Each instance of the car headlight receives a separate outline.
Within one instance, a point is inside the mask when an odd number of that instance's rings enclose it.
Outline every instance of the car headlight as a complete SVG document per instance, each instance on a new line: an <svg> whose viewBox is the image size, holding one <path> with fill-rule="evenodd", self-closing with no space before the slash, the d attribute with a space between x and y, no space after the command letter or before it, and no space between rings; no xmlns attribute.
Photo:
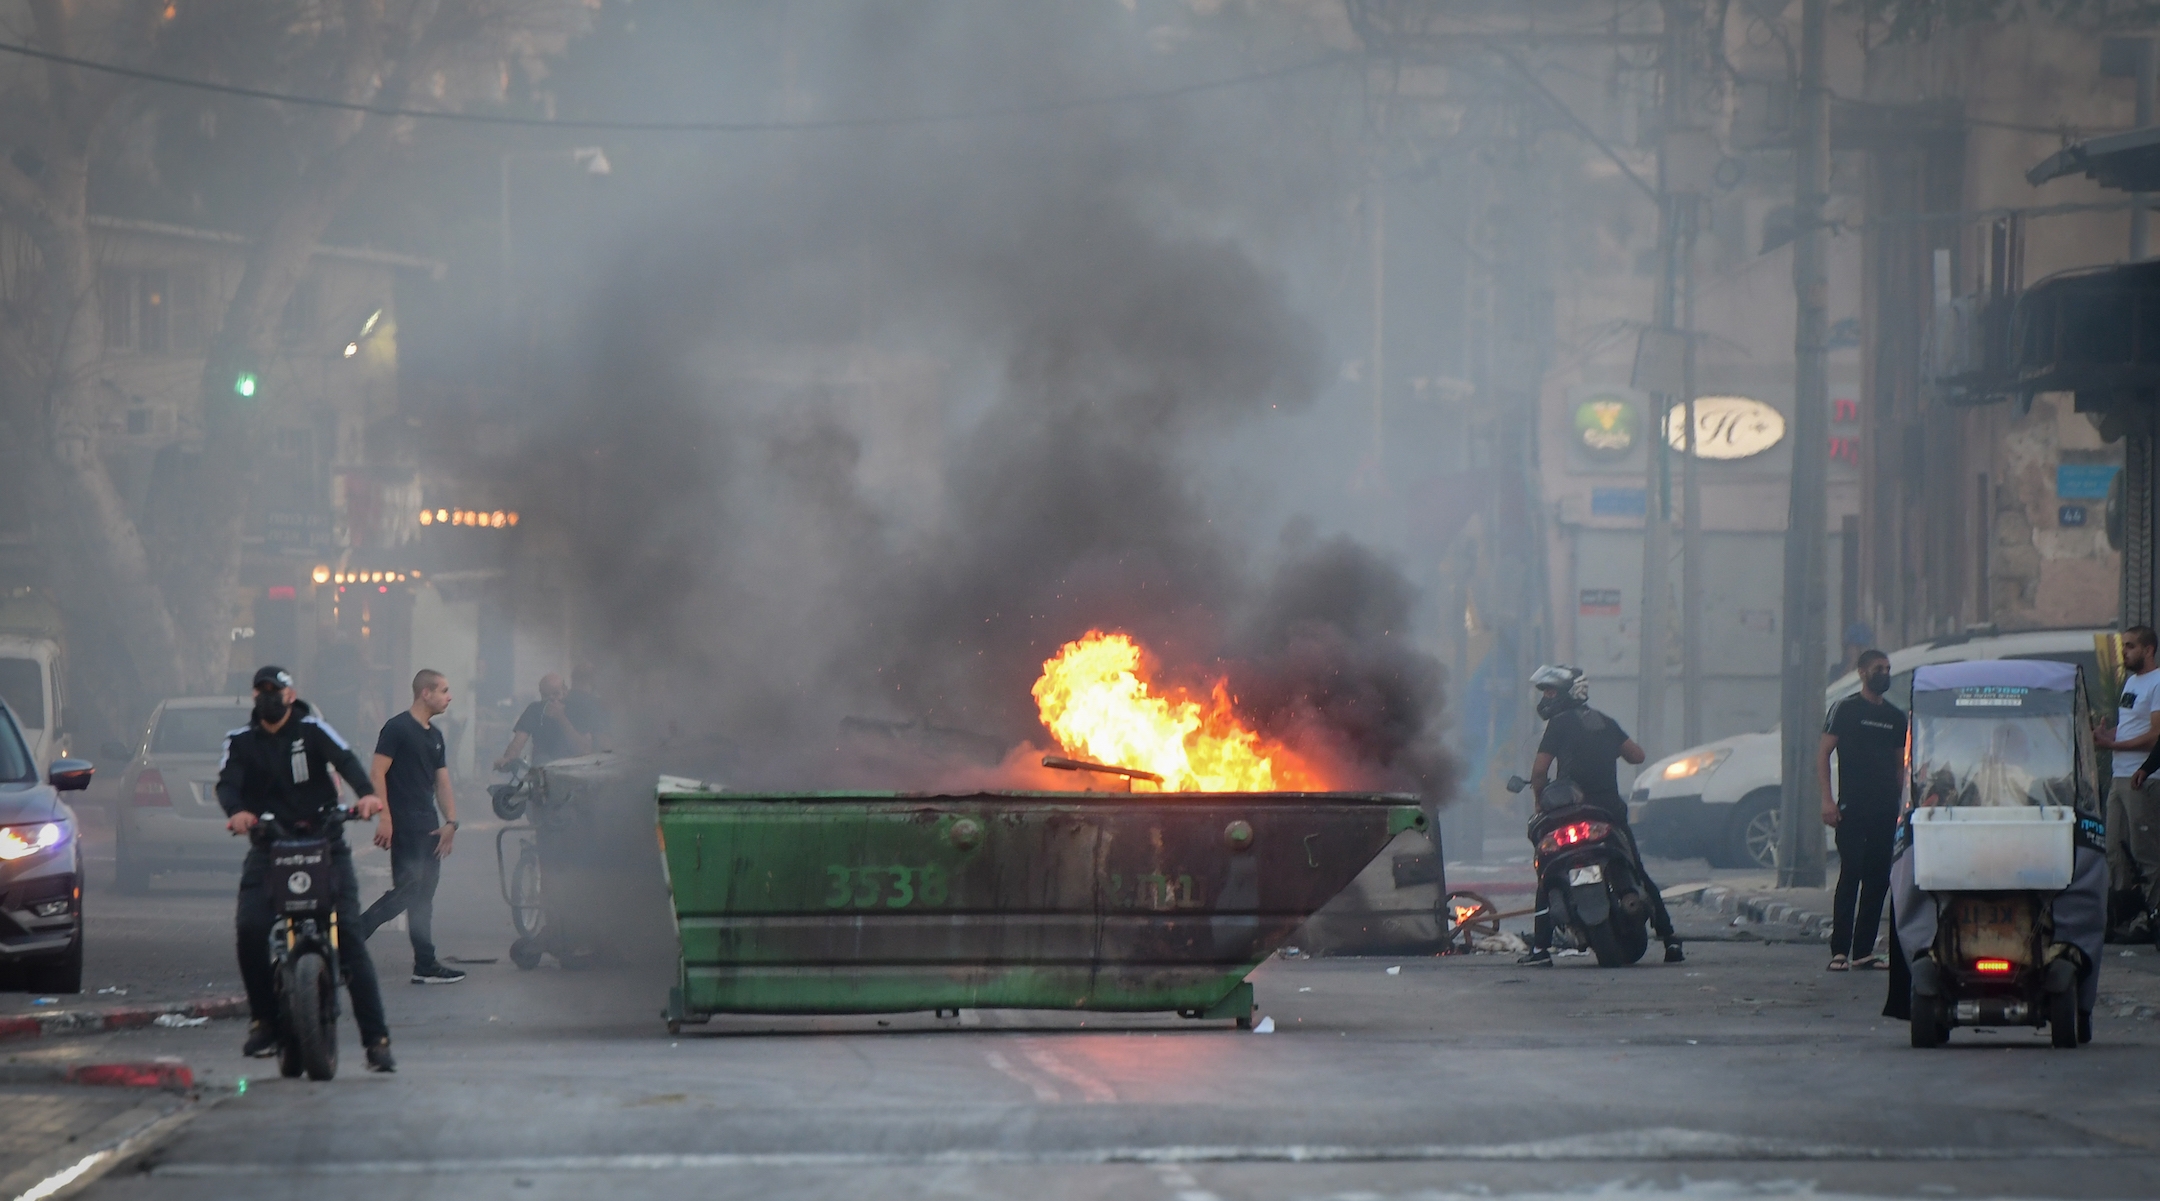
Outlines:
<svg viewBox="0 0 2160 1201"><path fill-rule="evenodd" d="M48 822L43 824L0 826L0 861L18 860L58 845L66 839L67 833L63 823Z"/></svg>
<svg viewBox="0 0 2160 1201"><path fill-rule="evenodd" d="M1683 756L1667 763L1660 773L1662 779L1670 781L1684 779L1700 775L1706 775L1715 770L1731 753L1730 747Z"/></svg>

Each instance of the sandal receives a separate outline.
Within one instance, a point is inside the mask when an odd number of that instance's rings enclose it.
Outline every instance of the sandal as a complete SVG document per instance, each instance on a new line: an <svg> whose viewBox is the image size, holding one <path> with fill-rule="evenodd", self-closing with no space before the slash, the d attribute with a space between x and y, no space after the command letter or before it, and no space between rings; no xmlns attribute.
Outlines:
<svg viewBox="0 0 2160 1201"><path fill-rule="evenodd" d="M1879 955L1870 955L1851 962L1851 967L1856 970L1883 970L1887 965L1883 956Z"/></svg>
<svg viewBox="0 0 2160 1201"><path fill-rule="evenodd" d="M1841 972L1848 971L1850 967L1850 962L1846 954L1834 954L1830 959L1826 970L1834 972Z"/></svg>

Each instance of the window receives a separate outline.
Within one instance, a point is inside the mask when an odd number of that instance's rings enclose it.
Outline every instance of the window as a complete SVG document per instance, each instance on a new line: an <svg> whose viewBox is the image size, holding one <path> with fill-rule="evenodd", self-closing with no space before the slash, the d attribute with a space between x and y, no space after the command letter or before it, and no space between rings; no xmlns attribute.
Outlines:
<svg viewBox="0 0 2160 1201"><path fill-rule="evenodd" d="M169 348L169 316L172 308L168 273L162 270L140 272L136 279L136 350L147 353L165 353Z"/></svg>
<svg viewBox="0 0 2160 1201"><path fill-rule="evenodd" d="M0 699L4 699L24 727L42 730L47 725L42 665L34 659L15 657L0 658ZM0 772L0 778L5 778L4 772Z"/></svg>
<svg viewBox="0 0 2160 1201"><path fill-rule="evenodd" d="M226 735L232 730L247 723L248 709L237 707L168 708L160 717L152 737L149 752L153 754L178 754L213 755L221 753Z"/></svg>
<svg viewBox="0 0 2160 1201"><path fill-rule="evenodd" d="M100 304L105 348L116 350L128 350L134 347L134 278L132 273L113 269L105 269L99 275Z"/></svg>
<svg viewBox="0 0 2160 1201"><path fill-rule="evenodd" d="M179 354L200 351L206 346L210 330L216 323L216 315L209 310L210 298L202 269L183 267L171 272L170 314L167 319L171 349Z"/></svg>
<svg viewBox="0 0 2160 1201"><path fill-rule="evenodd" d="M163 270L128 270L107 268L99 273L100 304L106 349L147 353L167 353L175 349L173 335L175 303L170 272Z"/></svg>

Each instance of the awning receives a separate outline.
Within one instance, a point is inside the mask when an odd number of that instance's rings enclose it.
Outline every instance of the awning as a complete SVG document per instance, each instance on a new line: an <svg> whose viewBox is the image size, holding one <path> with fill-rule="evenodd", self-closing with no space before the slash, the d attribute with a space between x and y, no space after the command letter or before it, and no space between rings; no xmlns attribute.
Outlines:
<svg viewBox="0 0 2160 1201"><path fill-rule="evenodd" d="M2160 126L2086 140L2065 147L2025 173L2029 183L2037 186L2061 177L2082 174L2096 180L2102 187L2134 192L2160 192Z"/></svg>

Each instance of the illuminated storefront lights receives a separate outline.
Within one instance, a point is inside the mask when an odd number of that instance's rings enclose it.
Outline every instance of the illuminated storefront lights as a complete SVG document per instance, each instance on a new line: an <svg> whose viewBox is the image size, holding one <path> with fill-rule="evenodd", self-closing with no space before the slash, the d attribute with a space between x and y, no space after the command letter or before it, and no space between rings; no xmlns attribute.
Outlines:
<svg viewBox="0 0 2160 1201"><path fill-rule="evenodd" d="M439 508L421 510L418 516L419 524L423 526L444 525L494 529L513 528L517 526L520 518L518 512L499 510L490 511Z"/></svg>

